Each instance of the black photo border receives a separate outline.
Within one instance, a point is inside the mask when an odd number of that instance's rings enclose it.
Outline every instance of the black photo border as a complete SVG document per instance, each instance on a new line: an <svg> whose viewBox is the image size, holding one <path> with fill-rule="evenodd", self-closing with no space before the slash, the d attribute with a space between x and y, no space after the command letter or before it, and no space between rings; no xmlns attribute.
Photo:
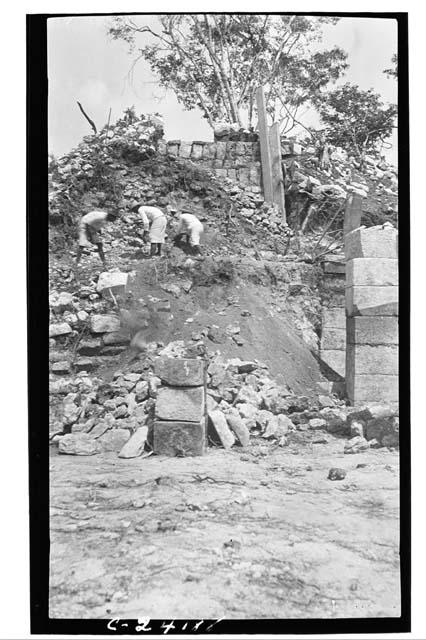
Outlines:
<svg viewBox="0 0 426 640"><path fill-rule="evenodd" d="M127 15L154 15L159 12L144 12L136 13L70 13L30 14L26 15L27 31L27 285L29 453L30 593L31 634L140 635L164 635L164 620L150 620L150 630L136 630L137 620L120 621L73 619L51 619L48 614L49 572L49 445L48 437L49 405L48 329L49 321L48 294L48 125L47 24L49 18ZM410 425L410 289L409 144L408 35L408 13L362 12L291 12L297 15L392 19L397 21L398 41L398 115L399 211L403 209L404 215L400 217L399 234L400 309L404 310L399 319L400 354L400 416L403 428L400 446L400 549L401 571L401 616L396 618L291 619L207 620L197 627L197 620L191 621L182 629L185 621L174 621L176 628L169 631L166 635L251 634L322 634L401 633L411 631L411 494Z"/></svg>

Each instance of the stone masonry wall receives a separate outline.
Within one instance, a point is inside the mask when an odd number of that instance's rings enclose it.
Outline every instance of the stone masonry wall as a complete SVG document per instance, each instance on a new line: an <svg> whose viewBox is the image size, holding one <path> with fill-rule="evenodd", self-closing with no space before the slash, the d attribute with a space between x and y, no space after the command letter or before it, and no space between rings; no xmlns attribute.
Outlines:
<svg viewBox="0 0 426 640"><path fill-rule="evenodd" d="M158 152L165 154L191 160L199 165L212 170L215 174L224 178L230 178L244 186L261 186L261 178L260 146L258 142L225 141L221 142L191 142L176 140L174 141L162 142L158 143Z"/></svg>
<svg viewBox="0 0 426 640"><path fill-rule="evenodd" d="M155 370L163 385L159 391L156 402L153 435L154 449L155 453L171 456L203 455L205 451L206 439L206 409L205 366L204 361L197 359L161 358L156 361Z"/></svg>
<svg viewBox="0 0 426 640"><path fill-rule="evenodd" d="M345 268L344 256L329 256L322 263L323 273L321 284L322 310L321 324L320 355L322 363L326 365L326 377L330 380L337 383L343 382L345 374L346 334L346 322L344 305L345 283Z"/></svg>
<svg viewBox="0 0 426 640"><path fill-rule="evenodd" d="M367 228L361 227L347 234L345 239L346 277L346 387L349 400L354 405L370 402L398 403L398 273L397 230L387 223L385 225Z"/></svg>
<svg viewBox="0 0 426 640"><path fill-rule="evenodd" d="M217 176L234 180L244 187L261 187L262 181L260 142L234 141L219 141L211 142L173 140L168 142L160 141L157 148L159 153L184 159L188 159L214 172ZM281 140L282 155L286 156L299 155L302 149L300 145L292 141Z"/></svg>

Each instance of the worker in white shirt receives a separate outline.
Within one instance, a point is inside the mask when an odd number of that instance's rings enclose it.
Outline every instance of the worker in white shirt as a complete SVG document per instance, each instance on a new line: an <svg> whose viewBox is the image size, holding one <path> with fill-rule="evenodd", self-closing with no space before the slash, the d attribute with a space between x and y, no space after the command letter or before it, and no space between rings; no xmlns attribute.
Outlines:
<svg viewBox="0 0 426 640"><path fill-rule="evenodd" d="M167 219L164 213L157 207L152 206L136 205L131 210L140 214L144 230L144 240L148 237L151 244L150 251L150 256L161 256L162 246L165 241L165 234L167 223Z"/></svg>
<svg viewBox="0 0 426 640"><path fill-rule="evenodd" d="M118 213L95 210L84 215L81 219L79 225L79 237L76 263L78 264L83 253L84 248L88 247L92 244L97 246L98 252L104 266L107 267L103 248L101 230L108 222L116 220Z"/></svg>
<svg viewBox="0 0 426 640"><path fill-rule="evenodd" d="M179 222L177 230L177 234L175 237L175 242L179 243L180 241L184 240L191 249L191 252L195 255L201 255L200 244L200 236L204 229L203 225L198 218L187 209L183 209L182 213L177 213L176 218Z"/></svg>

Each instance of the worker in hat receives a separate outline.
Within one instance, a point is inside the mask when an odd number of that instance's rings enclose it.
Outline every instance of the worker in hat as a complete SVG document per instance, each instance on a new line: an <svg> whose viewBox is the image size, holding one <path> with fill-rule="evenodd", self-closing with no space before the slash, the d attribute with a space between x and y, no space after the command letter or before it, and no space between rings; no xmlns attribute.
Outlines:
<svg viewBox="0 0 426 640"><path fill-rule="evenodd" d="M83 253L84 248L89 247L91 244L96 245L98 252L104 266L105 268L107 266L103 248L101 230L108 222L117 220L118 214L114 212L107 212L98 210L94 210L84 215L81 219L79 225L79 237L76 263L78 264Z"/></svg>
<svg viewBox="0 0 426 640"><path fill-rule="evenodd" d="M177 214L176 218L179 222L176 235L174 241L177 244L183 240L194 255L201 255L200 244L200 236L204 229L203 225L199 219L187 209L183 209L182 212Z"/></svg>
<svg viewBox="0 0 426 640"><path fill-rule="evenodd" d="M148 238L151 244L150 251L150 257L161 256L162 250L162 246L165 241L165 235L167 223L167 217L159 207L139 205L135 205L131 210L139 214L143 223L144 235L144 239Z"/></svg>

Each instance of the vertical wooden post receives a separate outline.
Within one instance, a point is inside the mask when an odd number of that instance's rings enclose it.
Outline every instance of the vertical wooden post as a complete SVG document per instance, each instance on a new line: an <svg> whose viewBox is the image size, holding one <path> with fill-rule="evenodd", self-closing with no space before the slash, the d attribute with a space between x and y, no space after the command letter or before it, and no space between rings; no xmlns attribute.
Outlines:
<svg viewBox="0 0 426 640"><path fill-rule="evenodd" d="M260 145L262 171L264 198L266 202L273 202L273 191L271 165L271 158L269 137L266 113L264 90L262 85L256 89L256 98L258 114L258 125Z"/></svg>
<svg viewBox="0 0 426 640"><path fill-rule="evenodd" d="M273 200L275 204L277 204L282 214L283 222L286 223L286 216L284 190L284 184L282 168L281 140L280 138L279 123L274 123L269 130L269 135L271 159L272 184L273 194Z"/></svg>
<svg viewBox="0 0 426 640"><path fill-rule="evenodd" d="M354 193L350 193L347 197L344 218L344 226L343 231L345 236L351 231L361 226L362 210L362 204L363 198L361 195Z"/></svg>

